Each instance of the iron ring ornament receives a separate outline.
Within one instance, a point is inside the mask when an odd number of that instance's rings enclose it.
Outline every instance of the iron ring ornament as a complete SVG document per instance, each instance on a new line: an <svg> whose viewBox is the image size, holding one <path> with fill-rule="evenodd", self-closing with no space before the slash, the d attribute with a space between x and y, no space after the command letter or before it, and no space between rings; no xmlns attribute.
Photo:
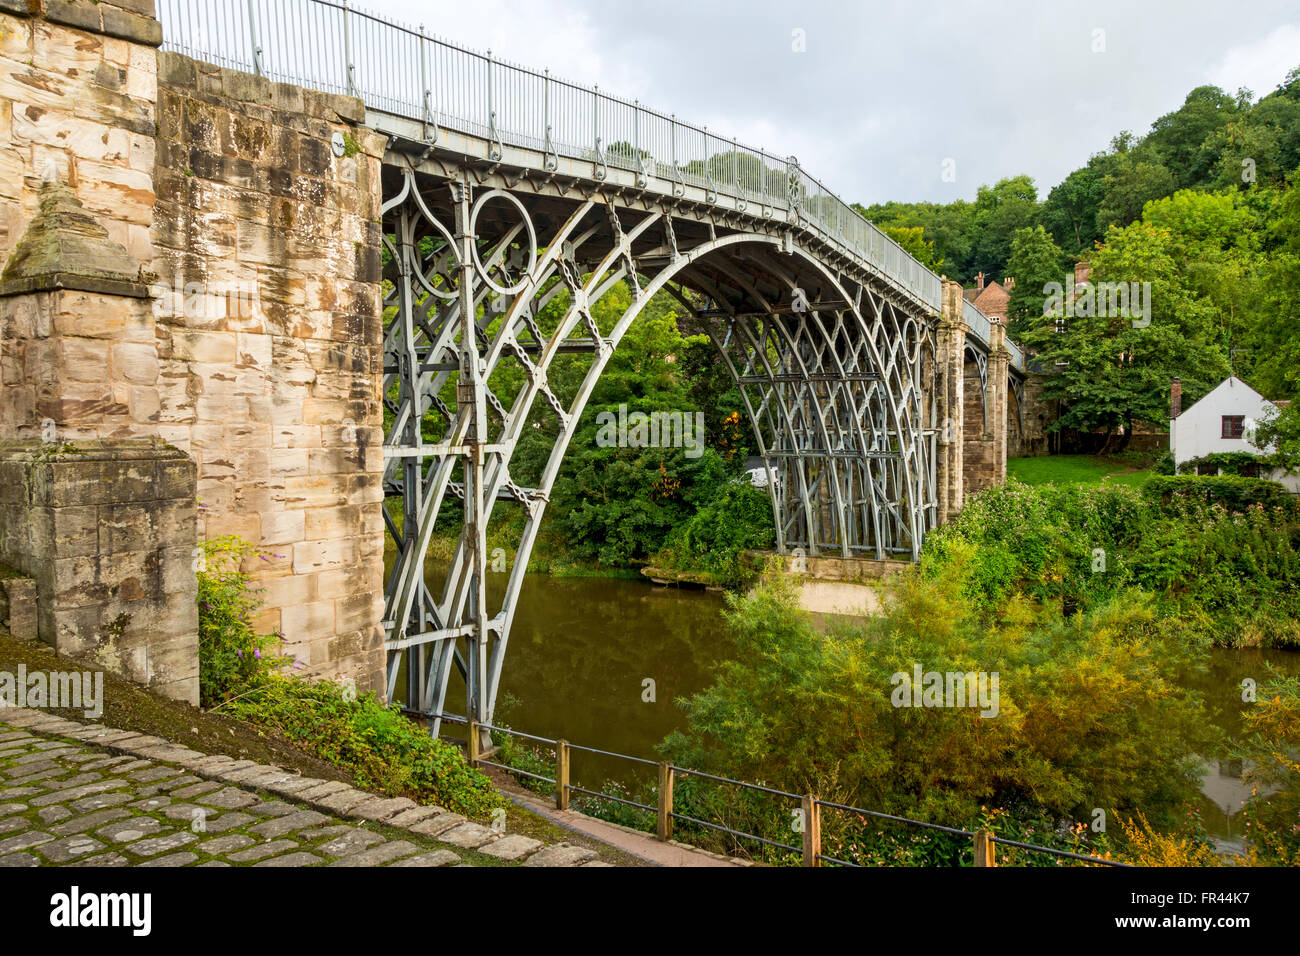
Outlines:
<svg viewBox="0 0 1300 956"><path fill-rule="evenodd" d="M487 203L495 199L501 199L515 207L528 234L527 252L529 261L518 282L510 286L502 286L495 281L481 260L477 242L471 242L471 256L478 276L491 290L502 296L514 296L520 294L528 286L537 264L537 238L532 219L521 201L512 193L499 189L494 189L480 195L473 205L469 223L470 236L478 236L478 219Z"/></svg>

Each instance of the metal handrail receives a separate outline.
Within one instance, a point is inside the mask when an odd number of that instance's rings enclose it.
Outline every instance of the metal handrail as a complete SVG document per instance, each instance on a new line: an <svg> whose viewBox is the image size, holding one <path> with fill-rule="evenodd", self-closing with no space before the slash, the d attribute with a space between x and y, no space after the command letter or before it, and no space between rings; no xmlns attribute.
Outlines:
<svg viewBox="0 0 1300 956"><path fill-rule="evenodd" d="M485 723L476 723L458 715L443 714L440 719L472 727L490 731L558 747L601 755L657 767L662 764L649 759L580 745ZM826 808L967 838L975 838L976 832L814 798L810 799L814 813ZM989 840L998 844L1099 865L1133 869L1132 864L1006 839L989 834ZM797 801L806 800L803 796L774 788L671 765L673 776L692 776ZM666 816L781 849L798 853L802 848L670 810ZM654 814L659 808L610 794L591 790L572 783L564 783L565 790L639 809ZM559 779L486 759L480 756L473 762L479 766L488 766L559 787ZM849 867L860 866L816 851L815 859Z"/></svg>
<svg viewBox="0 0 1300 956"><path fill-rule="evenodd" d="M352 6L345 0L157 0L165 48L218 65L317 90L360 97L370 109L422 123L432 145L441 127L487 139L494 156L503 144L535 149L547 157L564 157L633 171L673 184L688 183L703 189L716 202L780 212L853 255L937 313L942 311L941 279L789 157L779 157L617 96L464 47L398 21ZM988 343L987 320L979 324Z"/></svg>

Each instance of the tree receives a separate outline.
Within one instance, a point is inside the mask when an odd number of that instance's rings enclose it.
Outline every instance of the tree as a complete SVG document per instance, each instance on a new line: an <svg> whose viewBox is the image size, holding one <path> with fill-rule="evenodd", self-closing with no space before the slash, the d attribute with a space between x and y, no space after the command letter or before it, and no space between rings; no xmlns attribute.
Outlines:
<svg viewBox="0 0 1300 956"><path fill-rule="evenodd" d="M1180 377L1189 400L1196 400L1229 373L1226 352L1214 323L1215 309L1188 287L1170 230L1139 221L1123 229L1112 228L1092 261L1092 292L1103 283L1124 283L1129 295L1130 315L1115 314L1111 308L1100 308L1085 297L1073 308L1066 304L1063 316L1045 315L1030 324L1022 339L1049 366L1059 370L1044 383L1045 397L1062 401L1063 412L1052 430L1071 428L1115 435L1123 428L1125 445L1137 423L1162 423L1167 420L1167 389L1173 378ZM1132 315L1139 303L1143 315Z"/></svg>
<svg viewBox="0 0 1300 956"><path fill-rule="evenodd" d="M1009 333L1012 339L1028 347L1043 317L1045 297L1049 283L1062 281L1064 262L1062 252L1042 225L1017 231L1013 240L1008 270L1016 278L1008 306Z"/></svg>
<svg viewBox="0 0 1300 956"><path fill-rule="evenodd" d="M1154 153L1160 164L1170 171L1177 185L1183 187L1208 185L1212 180L1212 172L1218 165L1216 153L1201 149L1211 135L1225 128L1239 115L1241 107L1235 99L1216 86L1207 85L1196 88L1188 94L1182 107L1157 119L1143 145Z"/></svg>
<svg viewBox="0 0 1300 956"><path fill-rule="evenodd" d="M1098 231L1103 232L1112 226L1126 226L1140 218L1147 202L1170 195L1175 191L1175 180L1170 171L1162 165L1133 160L1130 156L1126 156L1105 179L1105 196L1098 208L1096 223Z"/></svg>
<svg viewBox="0 0 1300 956"><path fill-rule="evenodd" d="M1105 178L1094 161L1070 174L1063 182L1051 190L1042 210L1043 225L1051 232L1057 244L1076 256L1090 248L1102 233L1097 224L1099 207L1106 194ZM1013 272L1019 279L1019 272Z"/></svg>
<svg viewBox="0 0 1300 956"><path fill-rule="evenodd" d="M1016 231L1037 224L1039 215L1037 191L1032 178L1025 174L1000 180L994 187L982 186L977 193L974 220L975 236L972 252L972 269L994 277L1005 275L1013 237Z"/></svg>

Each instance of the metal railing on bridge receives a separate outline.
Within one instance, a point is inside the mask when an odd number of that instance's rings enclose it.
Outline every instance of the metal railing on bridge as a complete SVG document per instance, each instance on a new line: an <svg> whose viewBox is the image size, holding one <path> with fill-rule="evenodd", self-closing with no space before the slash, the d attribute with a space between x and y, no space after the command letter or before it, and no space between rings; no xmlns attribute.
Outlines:
<svg viewBox="0 0 1300 956"><path fill-rule="evenodd" d="M792 211L826 242L860 259L935 312L941 311L941 279L802 168L793 157L780 157L608 93L471 50L396 21L349 5L345 0L157 0L166 48L218 65L317 90L360 97L371 110L421 122L434 143L440 126L483 138L496 146L512 145L594 164L593 169L617 167L677 188L691 184L742 209ZM971 326L988 343L987 318ZM1023 370L1023 355L1009 344L1014 366Z"/></svg>
<svg viewBox="0 0 1300 956"><path fill-rule="evenodd" d="M472 767L489 767L554 787L555 806L560 810L569 810L571 795L577 794L639 810L655 816L655 835L661 842L672 839L674 821L679 821L799 856L803 866L814 867L824 864L856 868L862 865L823 853L821 830L823 809L848 814L863 822L882 821L931 832L942 833L971 840L974 867L996 866L996 845L1090 865L1129 868L1133 865L1109 859L1002 838L987 830L955 828L824 800L812 794L800 794L711 774L645 758L622 754L472 721L444 713L442 720L467 726L467 754ZM786 802L791 811L798 813L800 844L784 843L762 835L731 828L723 824L683 814L675 810L674 787L676 781L690 776L732 788L767 795ZM657 770L656 804L652 805L605 792L585 788L571 782L571 758L574 751L626 761ZM479 730L505 735L551 748L555 751L554 777L491 760L480 749Z"/></svg>

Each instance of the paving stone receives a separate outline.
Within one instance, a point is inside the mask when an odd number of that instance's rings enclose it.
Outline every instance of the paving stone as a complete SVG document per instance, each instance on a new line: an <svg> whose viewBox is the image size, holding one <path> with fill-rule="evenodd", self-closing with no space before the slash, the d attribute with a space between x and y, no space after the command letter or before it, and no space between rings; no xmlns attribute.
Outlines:
<svg viewBox="0 0 1300 956"><path fill-rule="evenodd" d="M163 868L174 867L183 867L195 862L198 858L195 854L188 852L181 852L150 860L139 865L143 867L159 867Z"/></svg>
<svg viewBox="0 0 1300 956"><path fill-rule="evenodd" d="M302 793L314 789L322 783L319 779L295 776L285 780L262 784L263 789L279 795L296 797Z"/></svg>
<svg viewBox="0 0 1300 956"><path fill-rule="evenodd" d="M472 822L466 822L440 834L435 838L442 842L468 849L475 849L497 839L499 834L491 829Z"/></svg>
<svg viewBox="0 0 1300 956"><path fill-rule="evenodd" d="M171 805L172 801L170 797L162 796L155 796L144 799L135 801L128 805L133 808L147 812L154 812Z"/></svg>
<svg viewBox="0 0 1300 956"><path fill-rule="evenodd" d="M405 841L395 841L384 843L359 853L348 856L329 864L332 867L365 867L381 865L404 856L408 856L418 852L420 848Z"/></svg>
<svg viewBox="0 0 1300 956"><path fill-rule="evenodd" d="M467 822L467 818L459 814L451 813L446 813L428 819L409 827L412 831L423 835L436 836L450 829Z"/></svg>
<svg viewBox="0 0 1300 956"><path fill-rule="evenodd" d="M52 824L60 822L67 819L73 815L70 810L60 806L54 806L41 809L37 815L47 824Z"/></svg>
<svg viewBox="0 0 1300 956"><path fill-rule="evenodd" d="M78 816L51 828L53 833L61 836L88 831L105 824L131 816L130 811L120 808L109 808L82 816Z"/></svg>
<svg viewBox="0 0 1300 956"><path fill-rule="evenodd" d="M73 801L83 797L99 794L126 786L126 780L104 780L67 789L63 789L41 795L33 798L30 802L32 806L39 807L67 801Z"/></svg>
<svg viewBox="0 0 1300 956"><path fill-rule="evenodd" d="M313 803L321 808L338 813L345 813L352 808L371 798L372 795L353 788L349 788L318 799L314 799Z"/></svg>
<svg viewBox="0 0 1300 956"><path fill-rule="evenodd" d="M37 763L47 763L53 764L59 755L76 753L75 747L67 746L58 746L50 749L41 750L36 753L16 759L10 763L14 766L25 766Z"/></svg>
<svg viewBox="0 0 1300 956"><path fill-rule="evenodd" d="M207 833L222 833L232 829L237 829L255 821L257 818L243 813L229 812L220 815L215 819L208 818L205 823Z"/></svg>
<svg viewBox="0 0 1300 956"><path fill-rule="evenodd" d="M417 805L411 800L407 798L373 798L350 809L347 815L378 822L385 821L401 812L415 809Z"/></svg>
<svg viewBox="0 0 1300 956"><path fill-rule="evenodd" d="M116 806L131 800L131 793L107 793L73 801L69 805L74 812L88 812Z"/></svg>
<svg viewBox="0 0 1300 956"><path fill-rule="evenodd" d="M184 803L172 803L160 808L159 813L169 819L190 824L197 818L205 819L210 811L194 804Z"/></svg>
<svg viewBox="0 0 1300 956"><path fill-rule="evenodd" d="M254 864L254 868L263 867L301 867L312 866L324 862L321 858L306 852L296 852L285 856L277 857Z"/></svg>
<svg viewBox="0 0 1300 956"><path fill-rule="evenodd" d="M288 803L277 800L261 802L246 809L252 813L266 817L275 817L284 816L301 811L300 805Z"/></svg>
<svg viewBox="0 0 1300 956"><path fill-rule="evenodd" d="M153 856L175 850L195 840L195 835L183 830L136 842L124 848L128 852L141 857Z"/></svg>
<svg viewBox="0 0 1300 956"><path fill-rule="evenodd" d="M0 805L0 819L14 813L23 812L28 809L25 803L6 803Z"/></svg>
<svg viewBox="0 0 1300 956"><path fill-rule="evenodd" d="M252 764L252 765L222 774L223 779L230 782L243 782L259 776L269 775L274 776L287 775L287 771L279 768L261 764Z"/></svg>
<svg viewBox="0 0 1300 956"><path fill-rule="evenodd" d="M441 867L460 863L460 858L455 852L448 850L437 850L397 861L390 865L394 867Z"/></svg>
<svg viewBox="0 0 1300 956"><path fill-rule="evenodd" d="M0 801L6 801L29 796L46 793L48 788L37 786L25 786L23 787L17 787L0 789Z"/></svg>
<svg viewBox="0 0 1300 956"><path fill-rule="evenodd" d="M210 781L202 781L192 785L172 791L170 795L174 798L189 800L206 794L210 794L214 791L221 789L221 783Z"/></svg>
<svg viewBox="0 0 1300 956"><path fill-rule="evenodd" d="M385 822L390 826L408 828L427 819L447 813L446 809L436 806L418 806L398 814Z"/></svg>
<svg viewBox="0 0 1300 956"><path fill-rule="evenodd" d="M123 755L106 758L87 762L82 764L82 769L88 771L114 768L114 774L120 775L129 765L135 763L135 758Z"/></svg>
<svg viewBox="0 0 1300 956"><path fill-rule="evenodd" d="M0 821L0 834L12 833L30 828L30 822L24 818L16 816Z"/></svg>
<svg viewBox="0 0 1300 956"><path fill-rule="evenodd" d="M534 852L542 846L542 841L516 834L508 834L480 849L482 853L507 861L516 861Z"/></svg>
<svg viewBox="0 0 1300 956"><path fill-rule="evenodd" d="M106 849L105 845L94 839L84 835L77 835L41 845L37 850L47 859L56 864L69 863L81 857Z"/></svg>
<svg viewBox="0 0 1300 956"><path fill-rule="evenodd" d="M225 787L201 797L196 802L208 806L224 809L238 809L251 806L262 802L254 795L234 787ZM220 787L219 783L213 786Z"/></svg>
<svg viewBox="0 0 1300 956"><path fill-rule="evenodd" d="M567 844L561 843L542 850L534 854L522 865L526 867L569 867L595 858L597 853L588 849Z"/></svg>
<svg viewBox="0 0 1300 956"><path fill-rule="evenodd" d="M208 840L197 847L198 850L208 855L223 855L253 845L256 841L251 837L241 834L231 834Z"/></svg>
<svg viewBox="0 0 1300 956"><path fill-rule="evenodd" d="M151 783L177 776L182 772L174 768L150 766L148 769L137 771L129 774L130 779L143 783Z"/></svg>
<svg viewBox="0 0 1300 956"><path fill-rule="evenodd" d="M129 843L159 833L162 829L162 825L156 820L150 817L140 816L118 821L96 830L96 835L111 843Z"/></svg>
<svg viewBox="0 0 1300 956"><path fill-rule="evenodd" d="M348 784L336 781L326 781L317 786L301 791L297 795L299 799L315 801L327 796L344 791L349 791L353 789Z"/></svg>
<svg viewBox="0 0 1300 956"><path fill-rule="evenodd" d="M613 867L613 864L598 860L594 860L586 863L580 864L580 868L597 867Z"/></svg>
<svg viewBox="0 0 1300 956"><path fill-rule="evenodd" d="M54 837L50 834L38 831L33 831L12 836L0 840L0 856L32 848L54 840Z"/></svg>
<svg viewBox="0 0 1300 956"><path fill-rule="evenodd" d="M265 839L272 839L293 832L330 822L330 818L320 813L310 810L302 810L285 816L274 818L266 822L250 827L248 831Z"/></svg>
<svg viewBox="0 0 1300 956"><path fill-rule="evenodd" d="M290 840L279 840L261 844L239 852L227 854L229 860L239 863L251 863L286 851L298 849L298 844Z"/></svg>
<svg viewBox="0 0 1300 956"><path fill-rule="evenodd" d="M202 863L196 868L211 868L215 867L230 868L232 864L222 861L213 860Z"/></svg>
<svg viewBox="0 0 1300 956"><path fill-rule="evenodd" d="M41 861L37 857L24 853L13 853L5 856L0 856L0 868L15 868L36 867L41 865Z"/></svg>
<svg viewBox="0 0 1300 956"><path fill-rule="evenodd" d="M76 865L80 868L89 867L98 867L117 868L130 866L132 861L122 854L115 852L111 852L102 855L86 858L78 861Z"/></svg>
<svg viewBox="0 0 1300 956"><path fill-rule="evenodd" d="M368 831L358 828L347 828L350 832L338 836L314 848L319 852L332 857L343 857L369 848L384 841L383 837Z"/></svg>

